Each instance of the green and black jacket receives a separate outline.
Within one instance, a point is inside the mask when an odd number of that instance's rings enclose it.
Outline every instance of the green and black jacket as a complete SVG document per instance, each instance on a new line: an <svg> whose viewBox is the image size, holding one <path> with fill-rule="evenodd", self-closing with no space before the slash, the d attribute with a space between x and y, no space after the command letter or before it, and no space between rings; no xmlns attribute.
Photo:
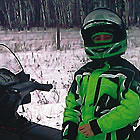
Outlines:
<svg viewBox="0 0 140 140"><path fill-rule="evenodd" d="M140 73L138 69L129 62L121 57L116 58L108 61L101 64L97 61L93 61L88 63L78 70L75 75L73 82L66 98L66 107L64 112L63 129L63 139L74 140L128 140L129 136L132 131L132 126L138 119L140 115ZM95 136L90 136L92 137L87 138L82 134L78 131L78 127L82 125L89 123Z"/></svg>

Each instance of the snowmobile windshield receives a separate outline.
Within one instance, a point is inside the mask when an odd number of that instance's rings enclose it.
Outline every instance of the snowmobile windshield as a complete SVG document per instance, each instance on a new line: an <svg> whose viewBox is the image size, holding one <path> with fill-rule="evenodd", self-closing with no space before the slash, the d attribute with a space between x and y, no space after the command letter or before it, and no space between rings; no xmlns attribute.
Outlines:
<svg viewBox="0 0 140 140"><path fill-rule="evenodd" d="M4 44L0 44L0 69L5 69L9 70L13 73L16 74L24 70L23 69L23 68L19 60L13 51L5 45Z"/></svg>

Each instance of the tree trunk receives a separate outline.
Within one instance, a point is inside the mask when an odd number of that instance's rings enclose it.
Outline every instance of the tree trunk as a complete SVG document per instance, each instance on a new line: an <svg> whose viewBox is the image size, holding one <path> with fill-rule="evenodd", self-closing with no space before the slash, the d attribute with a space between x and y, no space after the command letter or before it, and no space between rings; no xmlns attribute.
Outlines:
<svg viewBox="0 0 140 140"><path fill-rule="evenodd" d="M23 18L22 9L21 0L19 0L19 12L20 20L19 24L20 24L19 30L23 30L23 26L24 22L23 24Z"/></svg>
<svg viewBox="0 0 140 140"><path fill-rule="evenodd" d="M43 20L43 25L45 31L46 29L46 16L45 9L44 5L43 0L41 0L41 8Z"/></svg>
<svg viewBox="0 0 140 140"><path fill-rule="evenodd" d="M85 15L84 10L82 6L82 4L81 0L79 0L80 10L80 19L81 23L83 23Z"/></svg>
<svg viewBox="0 0 140 140"><path fill-rule="evenodd" d="M129 5L128 0L126 0L125 5L125 12L126 22L126 26L128 29L129 25L129 14L128 7Z"/></svg>
<svg viewBox="0 0 140 140"><path fill-rule="evenodd" d="M9 10L10 6L9 8L8 3L7 4L5 0L4 2L6 11L7 18L9 29L12 29L12 26L10 18L10 12L9 14L10 8Z"/></svg>
<svg viewBox="0 0 140 140"><path fill-rule="evenodd" d="M26 26L28 31L30 29L29 20L30 19L29 15L29 11L28 7L29 9L28 4L25 0L26 13Z"/></svg>
<svg viewBox="0 0 140 140"><path fill-rule="evenodd" d="M32 27L35 21L35 17L34 12L35 14L33 4L32 5L31 0L27 0L29 1L29 5L31 10L31 18L30 16Z"/></svg>

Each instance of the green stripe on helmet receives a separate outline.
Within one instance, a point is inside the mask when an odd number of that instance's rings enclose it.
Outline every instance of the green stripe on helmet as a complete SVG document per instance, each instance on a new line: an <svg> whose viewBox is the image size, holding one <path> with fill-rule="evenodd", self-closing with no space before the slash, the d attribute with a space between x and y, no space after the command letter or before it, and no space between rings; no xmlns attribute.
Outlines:
<svg viewBox="0 0 140 140"><path fill-rule="evenodd" d="M95 47L85 47L85 51L89 58L92 59L99 59L111 57L125 53L125 52L127 48L127 40L125 39L117 43L114 43L107 45Z"/></svg>

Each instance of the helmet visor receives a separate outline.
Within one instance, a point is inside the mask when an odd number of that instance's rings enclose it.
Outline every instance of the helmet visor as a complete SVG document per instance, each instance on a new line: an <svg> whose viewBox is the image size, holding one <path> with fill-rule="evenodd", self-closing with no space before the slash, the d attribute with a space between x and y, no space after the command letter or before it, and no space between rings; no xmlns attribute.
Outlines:
<svg viewBox="0 0 140 140"><path fill-rule="evenodd" d="M112 22L116 24L121 25L122 21L120 17L115 13L114 12L103 8L103 9L94 10L93 12L92 12L85 18L83 26L84 26L89 23L93 21L107 21Z"/></svg>

